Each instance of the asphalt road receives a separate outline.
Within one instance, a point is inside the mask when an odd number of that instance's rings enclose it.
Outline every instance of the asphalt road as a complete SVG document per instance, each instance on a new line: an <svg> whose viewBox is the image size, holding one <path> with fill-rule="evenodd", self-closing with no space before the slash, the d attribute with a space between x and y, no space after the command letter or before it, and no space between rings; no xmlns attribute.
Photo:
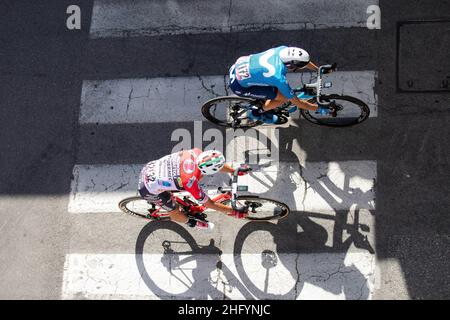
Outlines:
<svg viewBox="0 0 450 320"><path fill-rule="evenodd" d="M73 1L3 1L0 5L0 206L0 299L59 299L64 296L64 272L68 254L107 254L136 253L154 226L128 217L103 213L83 215L69 213L68 209L74 165L138 164L169 153L175 143L167 143L174 129L182 127L194 132L192 121L173 124L79 124L81 95L84 79L96 80L165 77L192 77L223 74L236 57L247 52L256 52L281 43L301 43L318 62L337 61L341 71L376 70L377 116L358 126L341 130L319 127L297 120L291 125L279 129L280 161L292 163L307 155L308 162L357 161L376 161L376 207L365 221L370 227L369 240L376 254L377 280L371 298L376 299L450 299L450 219L448 215L450 166L448 144L450 117L450 93L445 80L450 78L447 55L450 33L450 1L415 1L380 1L382 29L369 31L364 28L308 29L276 31L247 30L234 32L89 38L93 1L76 1L82 11L82 29L74 32L66 28L66 9ZM216 244L202 253L215 255L218 248L224 255L236 253L236 244L252 232L268 231L275 240L266 248L277 252L309 254L325 252L340 255L348 249L341 233L347 222L346 213L337 210L334 224L313 220L315 212L297 212L276 226L256 226L217 217L219 228L213 235L192 234L196 243L207 247L212 237ZM430 24L401 24L402 21L436 21ZM251 285L243 279L245 289L252 293ZM214 126L203 122L203 131ZM301 141L299 149L295 149L293 141ZM303 232L289 228L297 224Z"/></svg>

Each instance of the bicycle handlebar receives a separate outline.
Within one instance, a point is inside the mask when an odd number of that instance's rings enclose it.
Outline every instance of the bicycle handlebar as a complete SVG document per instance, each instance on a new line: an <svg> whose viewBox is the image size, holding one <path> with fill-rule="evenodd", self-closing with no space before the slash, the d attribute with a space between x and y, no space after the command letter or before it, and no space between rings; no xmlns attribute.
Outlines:
<svg viewBox="0 0 450 320"><path fill-rule="evenodd" d="M238 210L239 209L236 204L237 199L238 185L238 181L239 173L252 171L252 168L248 166L249 167L243 167L243 165L242 165L234 170L231 182L231 187L220 187L219 186L218 191L223 193L227 192L231 192L231 206L234 210Z"/></svg>
<svg viewBox="0 0 450 320"><path fill-rule="evenodd" d="M336 70L336 63L335 63L331 65L329 64L320 66L318 70L317 81L313 83L307 84L304 85L305 88L315 88L316 90L317 102L320 104L325 105L329 103L330 102L325 102L321 100L321 92L323 87L322 80L323 75L327 73L325 72L331 70Z"/></svg>
<svg viewBox="0 0 450 320"><path fill-rule="evenodd" d="M235 169L233 175L231 187L231 205L234 210L239 210L239 209L236 204L237 198L238 185L238 181L239 173L244 172L248 172L252 170L252 168L250 167L245 167L241 166Z"/></svg>

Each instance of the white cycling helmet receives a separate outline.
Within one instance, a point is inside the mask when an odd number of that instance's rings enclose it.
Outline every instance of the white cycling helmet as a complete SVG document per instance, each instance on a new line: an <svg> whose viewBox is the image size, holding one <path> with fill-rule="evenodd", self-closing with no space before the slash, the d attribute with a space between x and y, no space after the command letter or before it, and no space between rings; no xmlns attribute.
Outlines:
<svg viewBox="0 0 450 320"><path fill-rule="evenodd" d="M301 68L307 65L310 61L310 57L307 51L297 47L288 47L280 50L279 55L280 58L286 66L293 66Z"/></svg>
<svg viewBox="0 0 450 320"><path fill-rule="evenodd" d="M225 158L223 154L219 151L215 150L209 150L201 153L197 158L196 162L198 167L202 174L206 175L210 175L220 171L223 167L225 163Z"/></svg>

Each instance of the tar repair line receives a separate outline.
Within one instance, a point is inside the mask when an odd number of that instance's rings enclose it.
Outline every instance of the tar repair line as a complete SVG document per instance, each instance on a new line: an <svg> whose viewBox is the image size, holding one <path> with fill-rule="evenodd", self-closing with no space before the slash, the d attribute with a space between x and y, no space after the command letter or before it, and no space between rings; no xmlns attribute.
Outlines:
<svg viewBox="0 0 450 320"><path fill-rule="evenodd" d="M228 32L243 32L259 30L292 30L338 28L366 28L368 16L366 12L368 7L372 5L378 5L378 0L286 0L282 2L273 0L261 2L257 0L236 1L188 1L174 0L169 2L161 1L149 1L141 0L135 1L131 4L125 0L95 0L93 8L90 34L90 38L130 37L183 34L217 33ZM253 14L253 8L258 8L258 14ZM328 8L324 12L323 8Z"/></svg>

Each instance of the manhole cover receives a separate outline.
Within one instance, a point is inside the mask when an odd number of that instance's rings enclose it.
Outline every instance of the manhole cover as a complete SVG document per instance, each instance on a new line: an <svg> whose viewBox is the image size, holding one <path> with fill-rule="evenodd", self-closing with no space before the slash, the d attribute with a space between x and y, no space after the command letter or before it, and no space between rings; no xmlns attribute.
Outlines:
<svg viewBox="0 0 450 320"><path fill-rule="evenodd" d="M450 21L409 21L398 23L398 88L400 91L413 92L425 92L450 91L450 61L449 57L450 39Z"/></svg>

